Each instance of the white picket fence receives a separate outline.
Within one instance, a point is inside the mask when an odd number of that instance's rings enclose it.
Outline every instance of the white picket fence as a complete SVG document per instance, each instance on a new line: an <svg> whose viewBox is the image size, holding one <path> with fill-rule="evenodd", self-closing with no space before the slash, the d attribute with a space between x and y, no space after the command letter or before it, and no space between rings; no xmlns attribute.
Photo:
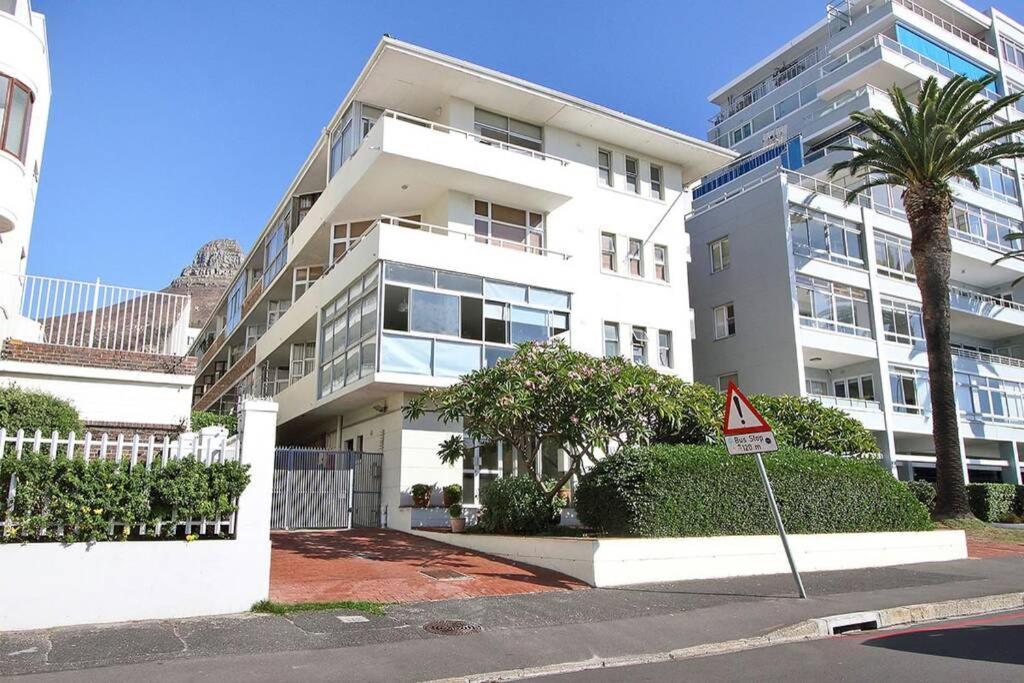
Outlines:
<svg viewBox="0 0 1024 683"><path fill-rule="evenodd" d="M145 439L137 434L129 436L118 434L113 437L105 433L95 437L88 431L80 438L72 431L63 439L56 430L47 438L37 429L32 435L19 430L12 435L4 428L0 428L0 454L9 454L9 447L18 460L27 452L48 454L51 460L61 457L109 461L127 464L129 468L144 467L149 470L174 460L191 457L208 465L215 462L236 461L242 457L238 436L228 436L225 430L208 429L198 433L185 433L172 441L168 436L158 439L152 435ZM236 514L209 519L176 520L174 532L183 529L186 534L221 534L234 535ZM13 522L10 516L17 487L16 476L12 474L8 483L8 507L0 519L0 536L4 535ZM40 539L59 538L64 535L64 529L42 529L39 534ZM123 533L128 525L114 521L108 528L108 534ZM158 537L168 533L168 522L157 522L154 531ZM127 530L137 532L139 536L146 536L146 525L141 524Z"/></svg>

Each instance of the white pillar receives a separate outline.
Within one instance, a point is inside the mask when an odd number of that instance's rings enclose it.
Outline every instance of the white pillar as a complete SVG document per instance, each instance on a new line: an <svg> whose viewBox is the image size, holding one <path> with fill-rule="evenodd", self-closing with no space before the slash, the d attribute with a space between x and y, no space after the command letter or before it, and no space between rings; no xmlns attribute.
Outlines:
<svg viewBox="0 0 1024 683"><path fill-rule="evenodd" d="M265 600L269 594L271 548L270 528L277 415L278 406L274 401L249 399L243 402L239 414L239 440L241 448L241 463L249 465L250 482L239 498L237 518L235 530L239 551L245 553L245 566L240 568L239 579L252 583L252 589L259 592Z"/></svg>
<svg viewBox="0 0 1024 683"><path fill-rule="evenodd" d="M1010 442L999 442L1000 455L1007 461L1007 466L1002 473L1002 479L1004 482L1022 485L1021 461L1018 445L1014 440Z"/></svg>

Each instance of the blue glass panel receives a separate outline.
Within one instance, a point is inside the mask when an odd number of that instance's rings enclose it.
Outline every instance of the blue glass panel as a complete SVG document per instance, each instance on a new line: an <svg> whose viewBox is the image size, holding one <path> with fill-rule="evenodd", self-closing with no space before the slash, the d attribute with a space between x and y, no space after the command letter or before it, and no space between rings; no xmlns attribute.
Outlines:
<svg viewBox="0 0 1024 683"><path fill-rule="evenodd" d="M396 336L384 335L381 348L381 370L385 372L398 372L427 375L431 375L431 340Z"/></svg>
<svg viewBox="0 0 1024 683"><path fill-rule="evenodd" d="M434 352L434 375L445 377L457 377L479 369L481 364L481 345L452 342L436 341Z"/></svg>
<svg viewBox="0 0 1024 683"><path fill-rule="evenodd" d="M896 29L898 42L916 52L955 72L973 79L979 79L986 76L991 75L989 71L951 51L901 24L897 24ZM989 85L989 90L996 91L995 83Z"/></svg>
<svg viewBox="0 0 1024 683"><path fill-rule="evenodd" d="M515 344L536 341L544 341L548 339L549 331L546 311L513 306L511 310L511 342Z"/></svg>

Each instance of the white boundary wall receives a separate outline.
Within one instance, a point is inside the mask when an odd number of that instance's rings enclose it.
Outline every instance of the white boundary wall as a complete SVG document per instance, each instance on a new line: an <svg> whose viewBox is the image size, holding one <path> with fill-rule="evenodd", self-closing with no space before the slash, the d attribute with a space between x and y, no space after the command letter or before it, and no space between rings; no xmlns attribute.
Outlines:
<svg viewBox="0 0 1024 683"><path fill-rule="evenodd" d="M700 538L570 538L507 536L480 534L451 534L415 530L411 533L445 543L560 572L600 588L647 583L788 573L789 568L779 536L731 536ZM963 531L941 531L791 535L789 539L798 568L803 572L838 570L963 559L967 558L966 537Z"/></svg>
<svg viewBox="0 0 1024 683"><path fill-rule="evenodd" d="M58 543L0 544L0 631L46 628L69 625L198 616L246 611L254 602L268 598L271 548L269 531L277 405L268 401L246 401L240 414L242 461L250 465L251 482L240 497L235 540L98 542L63 545Z"/></svg>

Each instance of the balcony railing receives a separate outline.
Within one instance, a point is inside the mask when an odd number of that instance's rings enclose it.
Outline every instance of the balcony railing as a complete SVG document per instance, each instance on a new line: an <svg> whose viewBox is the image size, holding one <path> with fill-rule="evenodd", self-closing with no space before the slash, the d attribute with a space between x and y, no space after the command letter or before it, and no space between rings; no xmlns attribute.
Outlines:
<svg viewBox="0 0 1024 683"><path fill-rule="evenodd" d="M954 347L952 352L954 356L976 360L980 362L986 363L1006 365L1020 368L1024 368L1024 359L1007 354L1012 351L1010 346L1004 349L995 349L998 351L1004 351L1007 353L992 353L982 352L971 349L960 348Z"/></svg>
<svg viewBox="0 0 1024 683"><path fill-rule="evenodd" d="M816 194L827 195L845 202L847 198L848 189L844 187L810 176L787 170L786 175L789 183L812 191ZM868 195L861 193L851 202L870 209L872 205L871 199Z"/></svg>
<svg viewBox="0 0 1024 683"><path fill-rule="evenodd" d="M809 397L820 402L824 405L843 409L864 411L881 412L881 406L879 402L875 400L858 399L819 394L811 394Z"/></svg>
<svg viewBox="0 0 1024 683"><path fill-rule="evenodd" d="M831 142L827 145L807 153L804 158L804 163L808 164L829 154L836 151L844 151L849 148L864 149L868 144L858 136L854 135L850 135Z"/></svg>
<svg viewBox="0 0 1024 683"><path fill-rule="evenodd" d="M537 159L554 161L564 166L570 163L567 159L525 147L497 140L471 132L442 124L418 117L393 110L385 110L381 116L409 123L436 131L448 133L491 146L521 154Z"/></svg>
<svg viewBox="0 0 1024 683"><path fill-rule="evenodd" d="M186 352L190 310L190 296L107 285L97 282L84 282L29 275L7 275L0 279L2 286L22 289L19 314L39 324L36 339L25 340L75 347L169 355L182 355Z"/></svg>
<svg viewBox="0 0 1024 683"><path fill-rule="evenodd" d="M996 49L982 40L946 20L932 12L909 0L891 0L892 4L901 6L952 34L979 49L993 56L997 55Z"/></svg>
<svg viewBox="0 0 1024 683"><path fill-rule="evenodd" d="M713 128L803 73L823 59L828 54L823 45L810 50L792 63L781 68L771 75L741 94L731 98L728 104L717 114L708 121Z"/></svg>
<svg viewBox="0 0 1024 683"><path fill-rule="evenodd" d="M801 315L800 320L801 326L805 328L823 330L835 333L866 338L872 338L872 330L847 323Z"/></svg>
<svg viewBox="0 0 1024 683"><path fill-rule="evenodd" d="M1024 312L1024 304L1000 298L989 294L967 289L953 285L949 285L951 304L956 308L973 312L977 312L974 307L969 305L968 302L994 307L1001 307Z"/></svg>

